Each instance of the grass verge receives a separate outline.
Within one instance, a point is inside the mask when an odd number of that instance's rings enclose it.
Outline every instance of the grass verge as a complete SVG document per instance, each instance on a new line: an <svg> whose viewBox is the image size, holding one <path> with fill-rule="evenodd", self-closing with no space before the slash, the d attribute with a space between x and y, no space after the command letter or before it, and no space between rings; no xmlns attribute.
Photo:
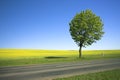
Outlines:
<svg viewBox="0 0 120 80"><path fill-rule="evenodd" d="M90 73L82 75L74 76L66 78L62 78L54 79L55 80L120 80L120 69L117 69L113 70L107 71L92 73Z"/></svg>

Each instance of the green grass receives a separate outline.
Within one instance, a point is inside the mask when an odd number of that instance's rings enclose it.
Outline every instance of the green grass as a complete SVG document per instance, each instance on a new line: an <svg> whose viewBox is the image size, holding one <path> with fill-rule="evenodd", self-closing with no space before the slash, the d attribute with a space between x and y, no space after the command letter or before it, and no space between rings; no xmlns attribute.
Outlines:
<svg viewBox="0 0 120 80"><path fill-rule="evenodd" d="M99 50L83 51L82 57L80 60L78 57L78 51L76 50L77 51L73 50L28 50L12 49L0 49L0 66L9 66L24 65L38 64L51 63L66 62L81 61L89 60L102 59L116 58L120 58L120 50Z"/></svg>
<svg viewBox="0 0 120 80"><path fill-rule="evenodd" d="M62 78L54 79L55 80L120 80L120 69L117 69L113 70L107 71L92 73L90 73L82 75L74 76L66 78Z"/></svg>

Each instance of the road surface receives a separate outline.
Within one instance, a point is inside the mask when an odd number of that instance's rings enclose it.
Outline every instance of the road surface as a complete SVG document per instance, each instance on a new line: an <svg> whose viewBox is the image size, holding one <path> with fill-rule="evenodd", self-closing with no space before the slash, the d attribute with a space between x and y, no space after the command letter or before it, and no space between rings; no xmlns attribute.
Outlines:
<svg viewBox="0 0 120 80"><path fill-rule="evenodd" d="M94 72L107 70L119 68L120 70L120 59L108 59L110 60L106 59L108 60L95 60L89 61L73 62L65 63L49 64L38 65L24 66L8 67L0 67L0 80L50 80L54 78L63 77L65 77L73 75L78 75L88 73Z"/></svg>

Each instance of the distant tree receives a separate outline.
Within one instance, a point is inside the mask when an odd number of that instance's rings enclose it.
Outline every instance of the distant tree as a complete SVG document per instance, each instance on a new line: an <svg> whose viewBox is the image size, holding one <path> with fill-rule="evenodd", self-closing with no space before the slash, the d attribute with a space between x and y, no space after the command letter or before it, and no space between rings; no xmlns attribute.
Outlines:
<svg viewBox="0 0 120 80"><path fill-rule="evenodd" d="M82 47L86 47L86 46L90 45L98 40L100 40L103 34L104 34L103 29L103 25L102 21L99 16L97 16L90 10L84 10L86 11L81 11L81 13L75 15L75 16L71 21L69 24L70 25L70 29L69 30L73 40L76 42L79 47L79 58L83 57L82 56Z"/></svg>

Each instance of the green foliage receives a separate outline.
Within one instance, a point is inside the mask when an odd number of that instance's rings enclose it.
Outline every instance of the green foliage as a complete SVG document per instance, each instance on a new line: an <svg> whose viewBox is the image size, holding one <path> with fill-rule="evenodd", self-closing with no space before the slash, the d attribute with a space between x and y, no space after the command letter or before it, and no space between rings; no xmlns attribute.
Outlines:
<svg viewBox="0 0 120 80"><path fill-rule="evenodd" d="M97 17L94 13L93 14L91 10L87 10L85 11L81 11L81 13L77 14L76 15L71 21L69 24L70 25L70 29L69 30L71 35L73 39L77 44L79 47L80 45L84 47L90 45L98 40L100 40L103 34L104 34L103 29L103 25L102 21L98 15Z"/></svg>

